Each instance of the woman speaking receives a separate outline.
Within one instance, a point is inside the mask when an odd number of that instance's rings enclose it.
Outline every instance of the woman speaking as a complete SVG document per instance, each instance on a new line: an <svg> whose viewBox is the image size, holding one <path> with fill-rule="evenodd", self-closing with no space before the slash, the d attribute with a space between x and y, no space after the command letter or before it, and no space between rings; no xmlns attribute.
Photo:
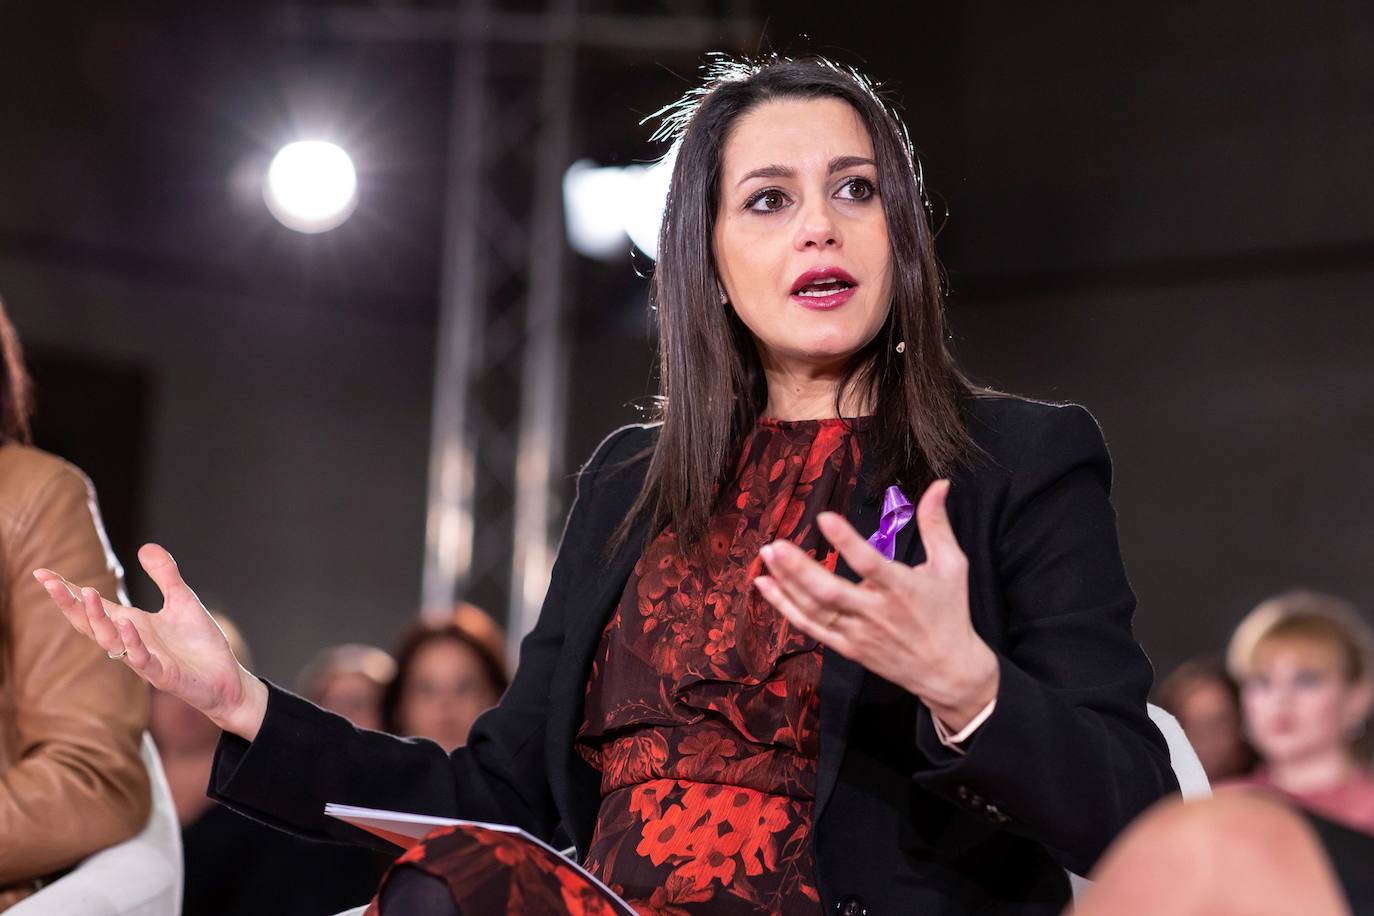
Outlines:
<svg viewBox="0 0 1374 916"><path fill-rule="evenodd" d="M321 814L326 801L512 823L546 839L562 828L587 868L645 913L1058 913L1070 896L1064 868L1083 874L1128 820L1175 787L1164 742L1145 714L1152 669L1132 636L1133 597L1119 555L1104 439L1087 411L980 392L964 379L947 350L940 277L919 177L904 129L863 77L820 59L716 64L702 88L666 111L665 131L678 145L652 289L660 331L660 422L612 432L583 468L539 622L522 644L517 675L499 706L477 721L467 745L448 755L436 744L363 731L244 671L165 550L148 544L138 557L166 599L158 615L115 604L44 569L36 573L71 623L152 683L198 707L224 730L209 793L244 814L307 836L358 841L358 832ZM443 857L409 857L442 883Z"/></svg>

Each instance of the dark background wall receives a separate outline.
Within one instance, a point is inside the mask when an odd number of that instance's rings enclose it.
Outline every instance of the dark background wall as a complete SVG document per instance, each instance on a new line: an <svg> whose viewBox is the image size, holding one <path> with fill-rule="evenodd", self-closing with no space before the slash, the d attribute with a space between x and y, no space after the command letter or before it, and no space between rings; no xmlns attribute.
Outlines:
<svg viewBox="0 0 1374 916"><path fill-rule="evenodd" d="M1374 12L1357 2L1256 5L1233 0L1040 7L977 0L962 4L845 4L763 4L767 46L835 52L884 78L899 97L945 219L941 236L959 352L976 377L1010 391L1087 403L1103 424L1117 464L1117 500L1128 566L1141 599L1138 633L1160 667L1221 643L1236 618L1266 593L1294 584L1331 589L1374 609L1374 492L1364 471L1374 444L1374 173ZM126 566L140 540L157 537L177 554L195 586L241 621L267 675L288 680L314 647L351 638L386 643L418 602L448 68L444 49L297 41L272 28L269 3L0 4L0 291L37 362L41 436L95 475ZM570 282L576 340L568 467L576 466L605 430L636 417L630 403L651 390L644 284L629 265L572 260ZM363 204L352 222L310 240L279 229L235 180L323 110L357 155ZM576 155L617 163L655 155L638 120L688 87L697 59L597 54L581 60Z"/></svg>
<svg viewBox="0 0 1374 916"><path fill-rule="evenodd" d="M1214 2L1076 5L1050 17L1034 6L986 2L966 5L954 85L956 135L945 153L932 152L932 184L947 191L953 209L943 250L951 268L960 351L977 375L1010 391L1087 403L1104 426L1116 462L1118 507L1127 562L1140 598L1138 634L1161 668L1201 649L1220 646L1237 618L1266 595L1295 584L1335 591L1374 611L1374 489L1367 471L1374 441L1374 186L1374 6L1359 3L1249 4Z"/></svg>

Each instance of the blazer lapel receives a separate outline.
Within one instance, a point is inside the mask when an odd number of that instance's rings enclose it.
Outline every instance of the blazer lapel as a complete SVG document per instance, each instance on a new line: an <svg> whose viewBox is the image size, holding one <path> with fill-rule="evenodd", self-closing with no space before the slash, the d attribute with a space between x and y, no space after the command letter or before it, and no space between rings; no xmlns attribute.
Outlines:
<svg viewBox="0 0 1374 916"><path fill-rule="evenodd" d="M823 657L820 691L820 742L816 789L815 820L819 820L832 794L848 740L849 728L855 706L866 672L862 665L826 647ZM858 481L849 502L847 519L862 535L867 536L876 530L881 514L881 494L874 494L868 485L876 470L866 451L862 457ZM859 577L840 556L835 573L851 581L858 581Z"/></svg>
<svg viewBox="0 0 1374 916"><path fill-rule="evenodd" d="M821 681L820 712L821 739L817 775L815 817L818 821L833 793L845 750L849 741L849 728L866 673L861 665L828 648L824 652ZM862 458L860 475L847 512L848 521L861 534L867 537L877 530L881 518L883 485L874 490L871 484L876 478L876 464L866 451ZM894 547L894 559L912 566L924 560L924 551L917 533L917 523L914 517L897 535ZM835 571L842 577L857 582L859 578L841 556ZM920 495L907 493L909 498Z"/></svg>
<svg viewBox="0 0 1374 916"><path fill-rule="evenodd" d="M569 622L561 660L561 667L565 673L577 676L584 681L590 671L594 652L635 564L643 552L646 524L639 524L629 535L608 563L599 569L578 590L568 606L582 612ZM576 713L581 714L581 702Z"/></svg>
<svg viewBox="0 0 1374 916"><path fill-rule="evenodd" d="M565 827L582 855L586 852L599 803L596 780L591 779L589 788L575 783L577 772L595 773L576 752L574 743L577 730L582 725L587 682L600 638L617 604L634 565L641 555L647 532L647 522L641 522L631 532L609 562L590 573L568 598L566 608L570 618L567 622L562 652L550 684L549 719L546 747L552 793Z"/></svg>

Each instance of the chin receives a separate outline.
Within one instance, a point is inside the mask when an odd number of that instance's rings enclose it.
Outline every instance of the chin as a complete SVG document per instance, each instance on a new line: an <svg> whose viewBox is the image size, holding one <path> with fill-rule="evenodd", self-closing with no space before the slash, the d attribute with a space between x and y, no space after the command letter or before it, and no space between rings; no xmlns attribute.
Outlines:
<svg viewBox="0 0 1374 916"><path fill-rule="evenodd" d="M1270 763L1282 763L1305 758L1322 751L1322 742L1302 736L1291 735L1258 741L1262 755Z"/></svg>
<svg viewBox="0 0 1374 916"><path fill-rule="evenodd" d="M808 334L804 340L795 341L793 346L786 347L786 351L796 357L810 362L829 363L846 360L863 348L868 341L856 334L841 333Z"/></svg>

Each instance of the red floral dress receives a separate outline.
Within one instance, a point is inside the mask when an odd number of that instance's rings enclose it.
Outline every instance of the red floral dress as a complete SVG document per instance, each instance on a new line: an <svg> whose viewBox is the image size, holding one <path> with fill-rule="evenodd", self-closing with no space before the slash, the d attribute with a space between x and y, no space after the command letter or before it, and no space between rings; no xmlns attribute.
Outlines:
<svg viewBox="0 0 1374 916"><path fill-rule="evenodd" d="M810 838L819 743L819 690L822 656L818 643L791 628L752 585L762 571L759 547L775 539L790 539L833 570L838 556L814 527L821 510L844 512L857 478L860 455L852 420L783 421L765 419L748 435L734 479L723 489L705 543L684 552L670 528L653 541L637 563L601 641L589 680L578 751L602 772L602 802L586 865L643 914L820 914Z"/></svg>

